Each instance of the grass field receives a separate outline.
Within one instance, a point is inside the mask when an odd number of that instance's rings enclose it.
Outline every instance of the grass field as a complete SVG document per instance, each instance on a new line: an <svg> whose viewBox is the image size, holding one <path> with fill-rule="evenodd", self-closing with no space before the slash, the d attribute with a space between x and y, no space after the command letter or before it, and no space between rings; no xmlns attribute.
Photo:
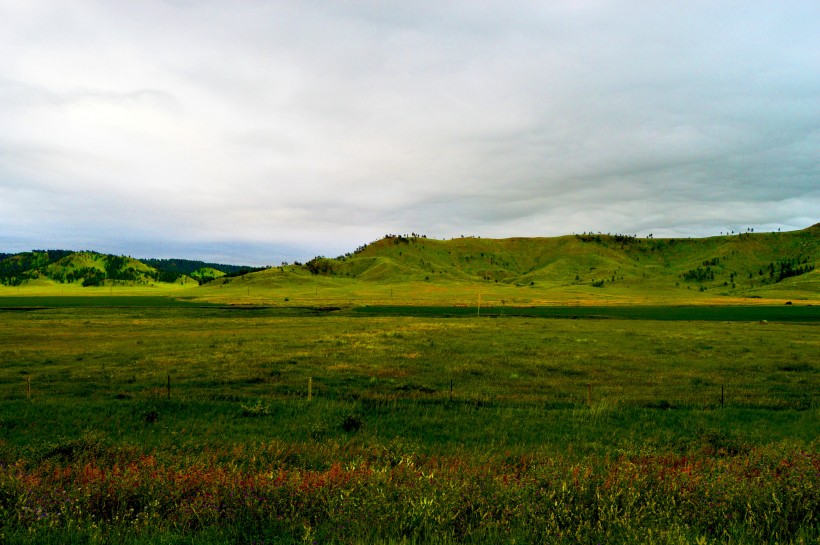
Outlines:
<svg viewBox="0 0 820 545"><path fill-rule="evenodd" d="M0 543L70 543L531 543L811 543L820 539L820 384L818 312L816 306L672 307L485 308L479 317L475 307L407 307L219 306L155 297L0 298Z"/></svg>
<svg viewBox="0 0 820 545"><path fill-rule="evenodd" d="M381 316L456 317L482 316L495 318L514 317L587 319L622 319L692 321L767 321L790 322L820 322L820 307L808 306L789 306L757 305L753 306L701 305L657 306L639 305L617 306L565 305L561 306L518 307L487 307L393 306L375 306L355 307L355 312L363 315Z"/></svg>

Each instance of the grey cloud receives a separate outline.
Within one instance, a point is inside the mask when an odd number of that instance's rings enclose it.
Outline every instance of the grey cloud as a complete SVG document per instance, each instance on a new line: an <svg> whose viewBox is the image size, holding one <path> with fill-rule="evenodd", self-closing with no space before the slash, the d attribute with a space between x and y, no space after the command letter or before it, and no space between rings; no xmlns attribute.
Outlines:
<svg viewBox="0 0 820 545"><path fill-rule="evenodd" d="M5 102L18 107L32 107L43 106L68 107L85 102L99 102L126 107L144 107L155 108L170 111L178 111L180 107L179 102L171 93L155 89L140 89L124 92L103 91L91 89L87 90L77 89L65 92L56 92L41 86L28 85L23 82L0 78L0 97Z"/></svg>
<svg viewBox="0 0 820 545"><path fill-rule="evenodd" d="M816 29L820 16L817 6L802 2L673 2L637 7L631 2L408 2L388 7L376 2L146 2L134 5L87 1L65 5L44 0L1 9L0 55L0 186L8 219L32 215L32 194L68 236L81 232L105 242L115 222L134 235L127 244L164 237L170 240L280 245L290 251L301 244L333 256L385 232L418 232L447 237L479 231L482 236L554 235L586 230L712 234L741 223L797 228L816 221L820 111ZM36 227L24 234L14 221L0 219L2 230L36 240ZM99 222L82 221L90 210Z"/></svg>

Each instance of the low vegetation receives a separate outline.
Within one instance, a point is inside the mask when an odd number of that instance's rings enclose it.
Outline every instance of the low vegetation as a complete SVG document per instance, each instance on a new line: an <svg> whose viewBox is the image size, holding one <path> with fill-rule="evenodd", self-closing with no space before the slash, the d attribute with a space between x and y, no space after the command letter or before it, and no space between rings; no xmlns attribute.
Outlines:
<svg viewBox="0 0 820 545"><path fill-rule="evenodd" d="M585 319L490 314L403 316L397 311L377 313L313 308L220 307L158 299L131 306L71 305L21 306L23 298L3 300L0 328L0 536L3 543L495 543L499 542L808 543L819 538L820 487L818 314L797 321L759 320L656 320L649 316L590 315ZM657 307L644 312L664 315L669 309Z"/></svg>

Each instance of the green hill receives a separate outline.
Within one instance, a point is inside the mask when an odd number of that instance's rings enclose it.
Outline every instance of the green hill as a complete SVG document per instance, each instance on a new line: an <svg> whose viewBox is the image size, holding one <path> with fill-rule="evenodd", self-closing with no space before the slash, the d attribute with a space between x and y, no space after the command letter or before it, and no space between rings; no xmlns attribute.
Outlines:
<svg viewBox="0 0 820 545"><path fill-rule="evenodd" d="M36 251L13 255L0 260L0 283L15 286L34 283L121 286L175 285L195 288L189 296L224 302L283 304L383 304L388 303L467 304L483 296L489 304L544 304L572 301L619 302L746 300L751 298L812 301L820 298L820 273L815 269L820 258L820 223L804 230L780 233L751 233L703 238L643 238L614 234L585 234L546 238L485 239L472 237L444 240L415 236L390 235L337 258L316 257L306 263L261 269L235 266L215 266L187 260L157 260L164 270L130 257L60 250Z"/></svg>
<svg viewBox="0 0 820 545"><path fill-rule="evenodd" d="M0 284L16 286L28 281L39 278L39 269L47 266L59 260L72 253L71 251L61 250L32 250L34 251L17 254L4 254L0 261Z"/></svg>
<svg viewBox="0 0 820 545"><path fill-rule="evenodd" d="M86 251L77 252L66 250L34 250L17 254L0 254L0 285L17 286L35 284L39 286L75 284L85 287L105 285L115 287L163 284L173 284L191 287L225 276L240 276L264 269L237 265L216 264L184 259L148 259L140 260L130 257Z"/></svg>
<svg viewBox="0 0 820 545"><path fill-rule="evenodd" d="M13 286L34 282L60 284L79 284L85 287L107 285L133 286L154 283L193 283L192 279L178 273L170 273L159 270L131 257L102 254L88 251L76 252L61 250L34 251L13 255L0 261L0 283Z"/></svg>
<svg viewBox="0 0 820 545"><path fill-rule="evenodd" d="M314 258L303 267L313 274L385 282L424 281L432 282L465 281L523 286L542 285L587 286L602 288L621 286L664 287L681 287L700 290L725 289L741 292L807 284L808 280L816 281L820 228L819 224L801 231L785 233L745 234L697 239L669 239L639 238L623 235L586 234L549 238L522 238L500 239L465 238L449 240L437 240L415 237L389 236L361 248L354 253L336 259Z"/></svg>
<svg viewBox="0 0 820 545"><path fill-rule="evenodd" d="M820 257L820 224L800 231L781 233L752 233L695 239L639 238L627 235L587 234L547 238L518 238L502 239L466 238L439 240L424 237L390 235L335 259L318 257L297 266L279 267L247 275L239 281L224 278L205 286L204 298L234 300L283 296L290 302L335 301L342 303L383 303L393 300L408 303L441 302L451 304L465 303L482 294L489 300L517 304L542 304L572 300L590 300L615 302L664 300L674 301L715 299L733 300L753 298L811 300L820 296L820 274L815 268Z"/></svg>
<svg viewBox="0 0 820 545"><path fill-rule="evenodd" d="M201 267L191 272L189 276L201 284L209 282L227 275L224 271L205 266L206 267Z"/></svg>

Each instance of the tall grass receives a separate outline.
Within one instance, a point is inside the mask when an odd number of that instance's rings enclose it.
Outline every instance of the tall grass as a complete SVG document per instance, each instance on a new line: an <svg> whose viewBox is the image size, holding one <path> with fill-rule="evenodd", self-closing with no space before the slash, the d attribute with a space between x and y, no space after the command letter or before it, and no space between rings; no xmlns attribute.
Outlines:
<svg viewBox="0 0 820 545"><path fill-rule="evenodd" d="M68 457L6 463L0 467L0 534L6 543L40 543L62 539L104 542L154 540L156 535L187 535L205 542L213 537L241 543L377 543L384 542L455 543L528 542L562 543L591 542L657 543L704 542L793 542L818 538L820 452L782 443L736 455L702 452L687 455L624 453L611 458L587 458L582 461L539 452L516 456L422 455L400 442L378 448L330 443L295 444L275 441L254 446L166 456L164 460L124 447L101 449L94 438L85 437L86 449L76 450ZM307 469L298 461L305 458L320 458L333 463L322 469Z"/></svg>

